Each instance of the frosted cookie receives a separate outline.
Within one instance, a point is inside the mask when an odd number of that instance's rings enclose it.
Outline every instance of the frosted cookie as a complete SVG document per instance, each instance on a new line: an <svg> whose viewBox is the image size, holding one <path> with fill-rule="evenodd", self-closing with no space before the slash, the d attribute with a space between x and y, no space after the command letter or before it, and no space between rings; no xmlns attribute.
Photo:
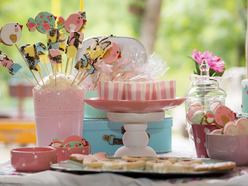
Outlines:
<svg viewBox="0 0 248 186"><path fill-rule="evenodd" d="M62 62L62 58L60 50L56 49L51 49L50 48L48 57L50 58L50 62L53 64L61 64Z"/></svg>
<svg viewBox="0 0 248 186"><path fill-rule="evenodd" d="M87 141L83 138L77 135L73 135L71 136L70 136L63 140L65 141L62 142L62 146L65 147L74 147L85 146L89 145Z"/></svg>
<svg viewBox="0 0 248 186"><path fill-rule="evenodd" d="M84 160L83 163L83 167L86 169L97 169L102 170L103 168L104 162L94 161L91 162L87 161Z"/></svg>
<svg viewBox="0 0 248 186"><path fill-rule="evenodd" d="M192 119L191 119L193 116L195 112L201 110L199 111L203 111L203 108L201 104L200 103L196 103L191 105L190 105L186 116L189 121L192 121Z"/></svg>
<svg viewBox="0 0 248 186"><path fill-rule="evenodd" d="M146 162L141 160L122 160L125 162L124 167L125 170L144 170L146 165Z"/></svg>
<svg viewBox="0 0 248 186"><path fill-rule="evenodd" d="M40 50L41 44L41 42L38 42L38 43L30 45L31 44L25 44L20 46L19 49L24 57L27 64L30 70L39 71L41 71L41 67L39 65L40 61L39 56L37 50L38 47Z"/></svg>
<svg viewBox="0 0 248 186"><path fill-rule="evenodd" d="M54 138L49 146L56 147L63 147L62 142L62 141L57 138Z"/></svg>
<svg viewBox="0 0 248 186"><path fill-rule="evenodd" d="M221 104L220 102L216 102L214 103L210 106L210 110L214 113L215 113L218 107L222 105Z"/></svg>
<svg viewBox="0 0 248 186"><path fill-rule="evenodd" d="M76 63L75 68L80 71L82 71L86 70L86 72L90 74L94 73L95 70L94 63L91 57L87 54L83 54L83 55Z"/></svg>
<svg viewBox="0 0 248 186"><path fill-rule="evenodd" d="M191 119L192 123L195 124L204 124L204 115L205 115L204 111L201 110L197 110L193 115Z"/></svg>
<svg viewBox="0 0 248 186"><path fill-rule="evenodd" d="M70 156L70 160L76 161L82 163L83 163L84 159L89 155L79 154L71 154Z"/></svg>
<svg viewBox="0 0 248 186"><path fill-rule="evenodd" d="M200 159L184 158L179 158L178 161L178 163L185 164L201 164L202 162L202 160Z"/></svg>
<svg viewBox="0 0 248 186"><path fill-rule="evenodd" d="M121 58L121 52L120 48L116 43L112 42L112 46L107 50L102 59L105 63L110 64L116 61L117 59Z"/></svg>
<svg viewBox="0 0 248 186"><path fill-rule="evenodd" d="M152 160L164 162L164 161L168 161L172 163L174 163L178 161L178 158L170 157L152 157Z"/></svg>
<svg viewBox="0 0 248 186"><path fill-rule="evenodd" d="M193 163L187 164L181 162L177 162L177 163L171 165L165 168L166 170L166 172L183 172L181 173L189 172L193 172L196 166L200 164Z"/></svg>
<svg viewBox="0 0 248 186"><path fill-rule="evenodd" d="M8 70L9 74L12 75L16 75L16 73L18 73L22 68L23 67L19 64L15 63L10 59L8 57L6 54L2 54L2 52L0 49L0 65L1 65Z"/></svg>
<svg viewBox="0 0 248 186"><path fill-rule="evenodd" d="M129 160L133 161L134 160L147 161L147 157L143 156L132 156L124 155L126 156L122 156L121 159L124 160Z"/></svg>
<svg viewBox="0 0 248 186"><path fill-rule="evenodd" d="M1 28L0 33L0 42L1 42L6 45L10 45L10 46L18 43L21 38L22 32L22 28L23 26L17 23L8 23L6 24Z"/></svg>
<svg viewBox="0 0 248 186"><path fill-rule="evenodd" d="M228 122L224 127L223 133L227 135L248 135L248 119L246 118L241 118L237 120L236 123L233 121Z"/></svg>
<svg viewBox="0 0 248 186"><path fill-rule="evenodd" d="M60 16L58 19L57 25L58 29L62 29L64 27L65 29L68 33L73 32L81 32L84 28L86 21L86 12L79 11L79 12L69 15L67 19L66 20L62 17Z"/></svg>
<svg viewBox="0 0 248 186"><path fill-rule="evenodd" d="M34 19L30 17L26 25L30 32L34 32L36 29L40 32L44 34L48 33L51 29L55 28L55 23L56 17L52 14L48 12L42 12L38 14L35 19Z"/></svg>
<svg viewBox="0 0 248 186"><path fill-rule="evenodd" d="M106 159L106 153L104 152L99 152L97 153L96 153L93 155L96 159L101 160L102 159Z"/></svg>
<svg viewBox="0 0 248 186"><path fill-rule="evenodd" d="M159 162L153 164L153 166L152 163L153 162L148 163L146 167L148 169L149 169L149 165L151 165L150 170L152 170L156 172L169 172L171 168L172 165L173 167L173 163L172 163L168 161L164 162Z"/></svg>
<svg viewBox="0 0 248 186"><path fill-rule="evenodd" d="M206 112L205 116L205 120L207 124L210 124L215 123L215 114L210 110Z"/></svg>
<svg viewBox="0 0 248 186"><path fill-rule="evenodd" d="M218 106L218 107L215 112L215 120L217 124L223 127L224 125L230 121L234 121L235 119L235 115L233 111L229 108L225 106L222 105Z"/></svg>
<svg viewBox="0 0 248 186"><path fill-rule="evenodd" d="M126 162L125 162L121 160L114 159L110 160L112 159L109 159L105 160L99 160L99 163L103 163L102 169L105 170L124 170L126 167Z"/></svg>
<svg viewBox="0 0 248 186"><path fill-rule="evenodd" d="M154 171L155 169L159 171L160 171L159 169L165 165L163 164L169 165L173 163L169 161L152 160L148 160L150 161L146 161L146 163L145 170L150 171ZM155 167L157 168L154 168Z"/></svg>
<svg viewBox="0 0 248 186"><path fill-rule="evenodd" d="M219 170L223 170L232 169L236 167L236 163L232 162L222 162L218 163L208 164L203 164L195 166L194 171L208 171Z"/></svg>

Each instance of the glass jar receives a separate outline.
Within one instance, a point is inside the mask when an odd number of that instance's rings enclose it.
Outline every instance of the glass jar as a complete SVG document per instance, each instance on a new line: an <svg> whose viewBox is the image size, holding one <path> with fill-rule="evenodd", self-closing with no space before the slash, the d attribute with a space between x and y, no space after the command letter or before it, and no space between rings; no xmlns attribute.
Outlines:
<svg viewBox="0 0 248 186"><path fill-rule="evenodd" d="M189 89L186 94L185 97L187 97L187 99L185 103L186 110L187 128L187 129L192 140L193 139L192 132L191 124L193 124L189 117L188 116L189 107L195 104L200 104L203 109L204 112L209 111L211 106L215 103L219 103L223 105L225 105L226 92L222 89L219 86L218 82L214 79L209 77L209 67L205 59L202 63L201 68L200 66L201 75L195 78L192 82ZM201 124L199 123L194 123L197 124Z"/></svg>

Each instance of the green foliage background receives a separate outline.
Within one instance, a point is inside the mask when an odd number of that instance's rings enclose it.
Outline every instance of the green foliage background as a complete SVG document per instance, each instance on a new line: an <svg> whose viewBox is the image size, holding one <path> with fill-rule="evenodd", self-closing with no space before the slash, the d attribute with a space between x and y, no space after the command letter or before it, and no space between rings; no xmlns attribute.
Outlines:
<svg viewBox="0 0 248 186"><path fill-rule="evenodd" d="M246 0L223 0L219 1L213 0L163 0L161 9L160 24L158 29L157 38L154 51L166 61L170 69L162 79L173 79L177 80L177 96L184 96L190 84L189 75L193 73L194 63L188 58L192 53L193 49L197 49L202 52L208 50L222 59L226 62L226 69L236 66L245 66L245 44L246 22ZM85 38L97 35L113 35L131 36L139 39L141 18L129 12L129 5L136 0L84 0L84 8L87 13L87 23L85 32ZM9 22L17 22L24 25L22 38L18 44L19 46L26 43L34 43L38 41L46 42L46 36L36 31L32 33L28 31L25 25L29 17L35 17L39 12L44 11L51 12L51 0L0 0L0 27ZM9 99L7 81L24 81L19 75L12 79L5 69L0 66L0 88L1 92L0 99L0 108L14 108L16 105L16 99ZM62 5L61 10L62 16L66 17L72 13L78 11L80 0L61 0ZM24 66L23 62L18 52L14 46L5 46L0 43L0 49L9 55L14 61L18 62ZM29 100L25 106L27 110L32 111L32 107ZM31 77L27 69L24 69L24 74ZM145 5L141 3L141 6Z"/></svg>

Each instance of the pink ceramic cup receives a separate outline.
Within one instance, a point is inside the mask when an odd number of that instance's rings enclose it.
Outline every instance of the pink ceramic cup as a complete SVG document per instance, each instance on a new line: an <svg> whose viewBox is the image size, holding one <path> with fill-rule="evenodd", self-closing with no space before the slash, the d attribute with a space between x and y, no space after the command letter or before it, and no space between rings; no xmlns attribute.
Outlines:
<svg viewBox="0 0 248 186"><path fill-rule="evenodd" d="M206 134L216 129L218 129L219 128L214 125L206 125L196 124L192 124L192 129L193 133L194 141L196 152L198 158L208 158L207 152L206 149Z"/></svg>
<svg viewBox="0 0 248 186"><path fill-rule="evenodd" d="M85 90L70 88L63 90L57 90L48 88L44 89L38 89L34 88L33 91L34 106L35 116L36 130L37 142L38 146L48 146L55 137L61 140L63 140L69 136L74 135L82 136L83 127L84 111L84 104Z"/></svg>
<svg viewBox="0 0 248 186"><path fill-rule="evenodd" d="M206 139L207 148L207 152L210 158L231 161L236 162L237 165L248 165L248 135L229 135L211 134L207 134Z"/></svg>
<svg viewBox="0 0 248 186"><path fill-rule="evenodd" d="M51 147L25 147L21 148L11 149L11 163L14 168L18 171L25 172L35 172L42 171L50 169L50 165L57 162L57 153L55 148Z"/></svg>

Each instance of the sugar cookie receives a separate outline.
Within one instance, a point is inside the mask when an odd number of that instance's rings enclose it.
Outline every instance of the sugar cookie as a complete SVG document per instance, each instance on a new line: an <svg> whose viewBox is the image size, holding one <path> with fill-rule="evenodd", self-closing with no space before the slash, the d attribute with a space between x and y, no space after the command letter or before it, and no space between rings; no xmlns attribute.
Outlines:
<svg viewBox="0 0 248 186"><path fill-rule="evenodd" d="M48 12L42 12L38 14L35 19L31 18L28 19L28 21L26 25L30 32L34 32L36 29L40 32L44 34L48 33L51 29L55 28L55 23L56 17L52 14Z"/></svg>
<svg viewBox="0 0 248 186"><path fill-rule="evenodd" d="M7 45L11 45L10 46L18 43L21 38L22 32L22 28L23 26L17 23L8 23L6 24L1 28L0 33L0 40L1 40L3 44Z"/></svg>
<svg viewBox="0 0 248 186"><path fill-rule="evenodd" d="M66 20L62 17L60 16L58 19L57 25L58 29L62 29L64 27L65 29L68 33L73 32L81 32L84 28L86 21L86 12L79 11L78 13L74 13L68 16L68 18Z"/></svg>

